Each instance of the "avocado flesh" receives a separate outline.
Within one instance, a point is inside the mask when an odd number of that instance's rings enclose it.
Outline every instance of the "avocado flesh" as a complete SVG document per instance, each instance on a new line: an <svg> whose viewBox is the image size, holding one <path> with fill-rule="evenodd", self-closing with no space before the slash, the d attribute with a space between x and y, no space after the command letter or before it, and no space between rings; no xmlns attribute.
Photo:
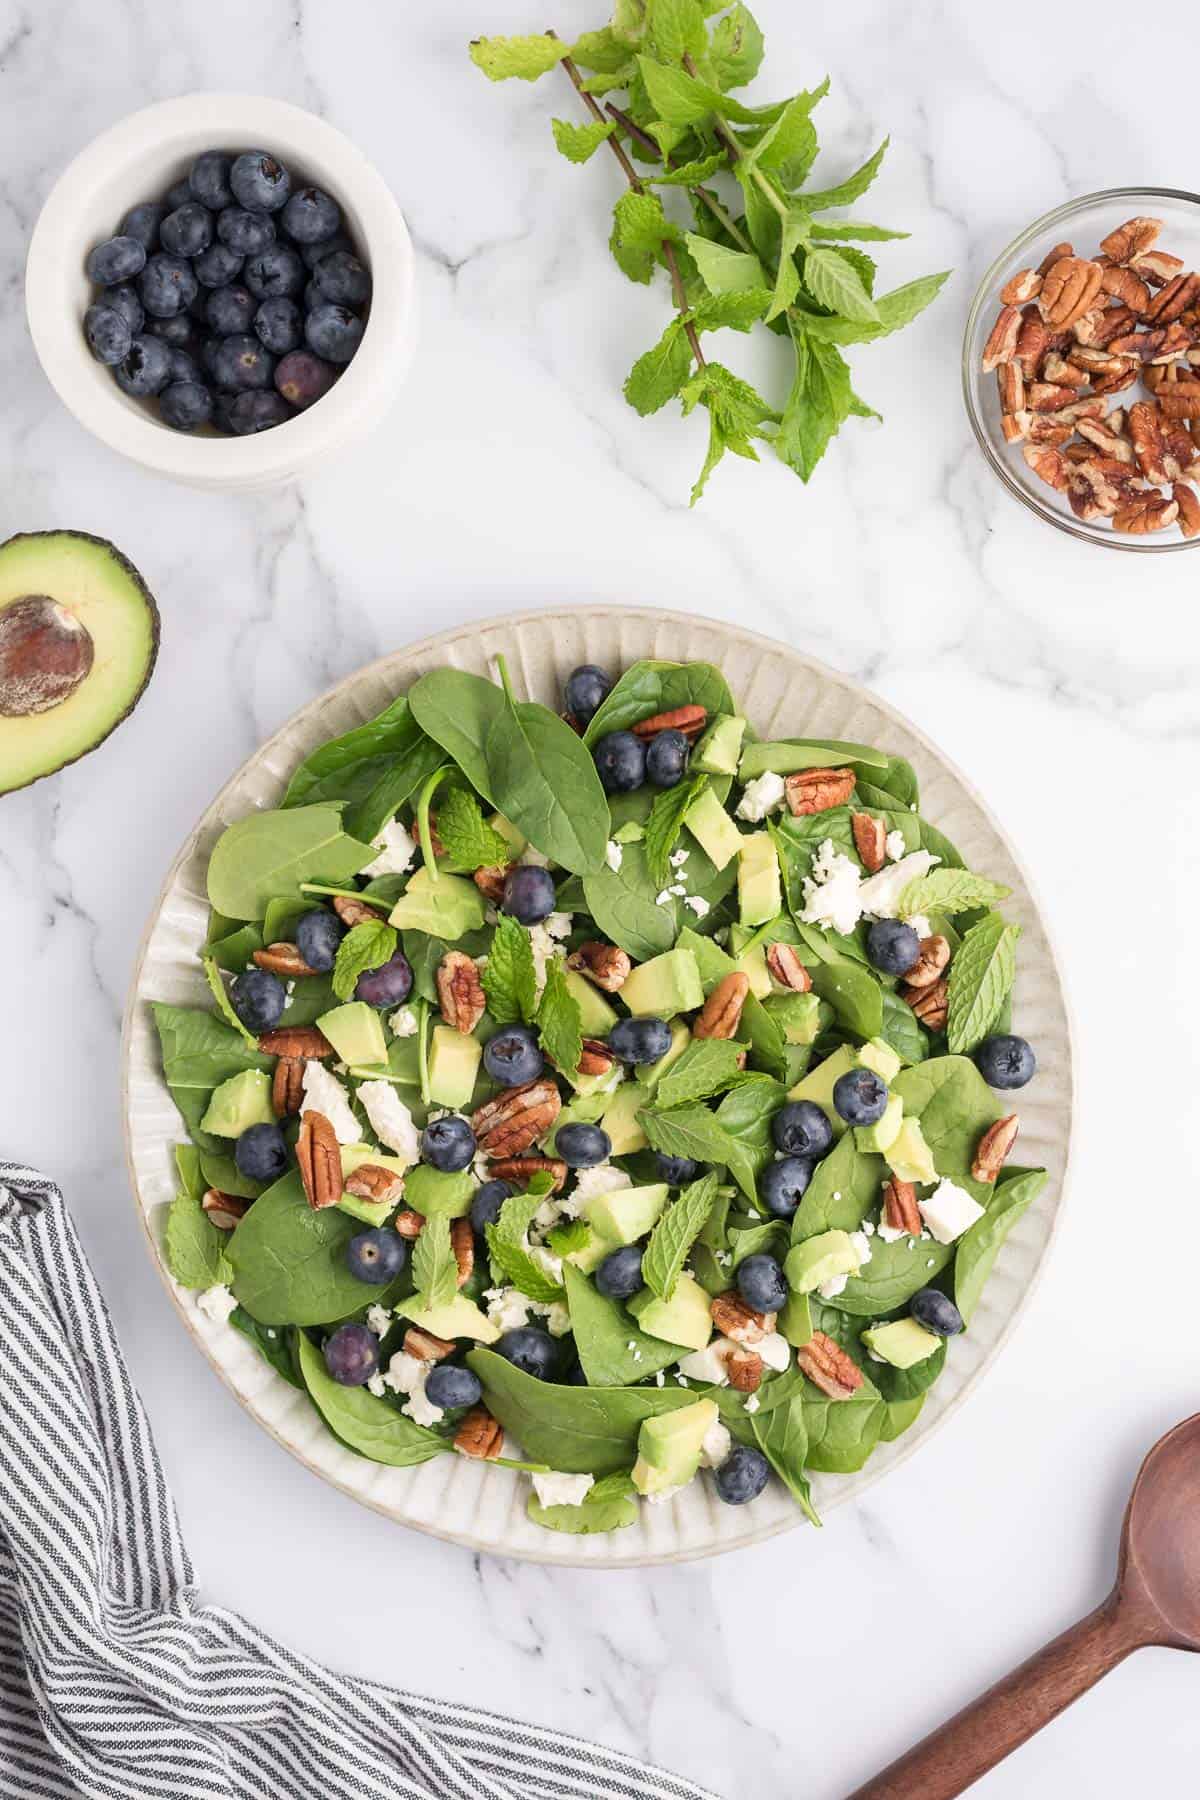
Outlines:
<svg viewBox="0 0 1200 1800"><path fill-rule="evenodd" d="M72 693L40 712L3 711L20 704L19 698L0 689L0 794L18 789L71 763L99 745L134 708L153 671L159 643L159 617L156 603L134 567L107 541L81 533L64 531L19 535L0 545L0 613L29 596L47 596L87 630L92 646L92 666Z"/></svg>
<svg viewBox="0 0 1200 1800"><path fill-rule="evenodd" d="M702 1399L677 1411L647 1418L640 1425L638 1443L639 1455L631 1476L639 1493L647 1496L685 1485L698 1471L705 1436L719 1417L718 1407L711 1399Z"/></svg>
<svg viewBox="0 0 1200 1800"><path fill-rule="evenodd" d="M271 1077L263 1071L247 1070L227 1079L215 1088L201 1123L201 1129L217 1136L236 1138L253 1125L276 1122L271 1097Z"/></svg>
<svg viewBox="0 0 1200 1800"><path fill-rule="evenodd" d="M635 967L622 985L621 998L632 1014L639 1016L656 1016L667 1020L678 1013L696 1010L703 1005L704 993L695 957L690 949L677 947Z"/></svg>

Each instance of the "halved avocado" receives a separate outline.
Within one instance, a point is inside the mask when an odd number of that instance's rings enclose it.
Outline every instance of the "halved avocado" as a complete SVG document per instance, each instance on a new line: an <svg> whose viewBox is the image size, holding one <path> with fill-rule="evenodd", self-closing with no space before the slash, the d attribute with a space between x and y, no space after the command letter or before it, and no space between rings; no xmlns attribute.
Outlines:
<svg viewBox="0 0 1200 1800"><path fill-rule="evenodd" d="M138 571L111 543L84 533L61 531L17 535L0 545L0 795L55 772L98 746L132 710L152 674L159 644L159 613Z"/></svg>

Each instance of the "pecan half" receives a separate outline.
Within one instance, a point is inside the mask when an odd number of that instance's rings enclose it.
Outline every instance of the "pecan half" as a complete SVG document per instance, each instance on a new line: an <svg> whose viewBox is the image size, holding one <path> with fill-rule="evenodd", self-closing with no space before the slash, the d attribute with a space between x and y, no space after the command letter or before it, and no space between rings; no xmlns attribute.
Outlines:
<svg viewBox="0 0 1200 1800"><path fill-rule="evenodd" d="M492 1179L501 1179L517 1186L527 1185L537 1173L546 1173L551 1176L553 1184L552 1191L558 1192L566 1182L567 1166L563 1160L540 1155L506 1157L492 1160L489 1172Z"/></svg>
<svg viewBox="0 0 1200 1800"><path fill-rule="evenodd" d="M812 979L794 946L780 942L774 942L766 946L765 957L770 976L781 986L794 992L802 993L812 990Z"/></svg>
<svg viewBox="0 0 1200 1800"><path fill-rule="evenodd" d="M1026 306L1022 312L1014 359L1020 367L1025 380L1030 381L1035 378L1048 343L1048 333L1036 306Z"/></svg>
<svg viewBox="0 0 1200 1800"><path fill-rule="evenodd" d="M303 1115L296 1147L297 1160L304 1189L310 1208L318 1210L337 1204L343 1189L340 1150L333 1126L323 1114L310 1110Z"/></svg>
<svg viewBox="0 0 1200 1800"><path fill-rule="evenodd" d="M1000 291L1000 300L1005 307L1019 307L1035 298L1041 289L1043 277L1034 269L1023 269L1013 276Z"/></svg>
<svg viewBox="0 0 1200 1800"><path fill-rule="evenodd" d="M693 1024L692 1033L694 1039L718 1039L727 1040L735 1038L749 989L749 977L742 971L732 971L721 979L713 989Z"/></svg>
<svg viewBox="0 0 1200 1800"><path fill-rule="evenodd" d="M321 1031L314 1025L278 1028L264 1033L258 1039L259 1050L264 1054L306 1060L312 1059L321 1060L333 1055L333 1047Z"/></svg>
<svg viewBox="0 0 1200 1800"><path fill-rule="evenodd" d="M930 986L915 990L902 986L901 994L917 1017L928 1029L935 1031L943 1029L948 1018L948 994L947 983L943 980L937 980Z"/></svg>
<svg viewBox="0 0 1200 1800"><path fill-rule="evenodd" d="M303 959L296 945L288 942L277 942L252 953L252 959L258 967L287 979L296 979L317 974Z"/></svg>
<svg viewBox="0 0 1200 1800"><path fill-rule="evenodd" d="M1178 508L1178 521L1182 535L1186 538L1194 538L1200 534L1200 501L1192 488L1183 483L1175 483L1172 488L1172 497Z"/></svg>
<svg viewBox="0 0 1200 1800"><path fill-rule="evenodd" d="M1134 453L1138 467L1146 479L1157 485L1165 484L1169 478L1165 464L1166 452L1158 408L1156 402L1137 402L1129 408L1128 427Z"/></svg>
<svg viewBox="0 0 1200 1800"><path fill-rule="evenodd" d="M923 1227L923 1222L917 1206L916 1191L913 1184L892 1176L882 1184L883 1221L890 1229L904 1232L907 1236L920 1237Z"/></svg>
<svg viewBox="0 0 1200 1800"><path fill-rule="evenodd" d="M705 728L708 716L706 708L697 704L688 704L652 716L633 725L631 729L635 736L648 739L667 729L679 730L690 739L698 737Z"/></svg>
<svg viewBox="0 0 1200 1800"><path fill-rule="evenodd" d="M472 1032L486 1009L486 1000L479 971L473 958L461 951L449 950L442 959L435 977L442 1019L451 1028L463 1034Z"/></svg>
<svg viewBox="0 0 1200 1800"><path fill-rule="evenodd" d="M1178 501L1155 494L1135 494L1113 515L1113 526L1117 530L1136 535L1142 535L1165 529L1175 522L1180 512Z"/></svg>
<svg viewBox="0 0 1200 1800"><path fill-rule="evenodd" d="M718 1331L738 1344L751 1347L775 1329L776 1315L762 1313L750 1308L736 1289L731 1289L711 1300L710 1314Z"/></svg>
<svg viewBox="0 0 1200 1800"><path fill-rule="evenodd" d="M913 990L922 990L931 986L943 975L951 959L951 949L948 941L943 935L935 933L920 940L920 953L917 961L904 977L907 987Z"/></svg>
<svg viewBox="0 0 1200 1800"><path fill-rule="evenodd" d="M1016 415L1025 410L1025 379L1021 365L1017 360L998 366L996 374L1002 414Z"/></svg>
<svg viewBox="0 0 1200 1800"><path fill-rule="evenodd" d="M1090 309L1099 293L1103 271L1094 264L1074 256L1067 256L1055 263L1046 274L1037 302L1048 327L1053 331L1066 329L1078 318Z"/></svg>
<svg viewBox="0 0 1200 1800"><path fill-rule="evenodd" d="M1051 352L1046 357L1042 372L1045 383L1071 390L1075 393L1090 383L1090 371L1080 364L1066 358L1058 352ZM1082 345L1075 348L1082 349Z"/></svg>
<svg viewBox="0 0 1200 1800"><path fill-rule="evenodd" d="M1017 307L1011 304L1005 304L997 317L983 351L982 368L985 373L989 373L1000 365L1012 360L1016 356L1021 324L1021 318Z"/></svg>
<svg viewBox="0 0 1200 1800"><path fill-rule="evenodd" d="M380 922L386 915L386 908L378 908L365 901L347 896L338 895L332 897L332 905L337 916L348 929L361 924Z"/></svg>
<svg viewBox="0 0 1200 1800"><path fill-rule="evenodd" d="M886 858L886 845L887 831L883 821L867 813L853 813L851 817L852 834L856 850L864 866L870 874L877 872L884 866Z"/></svg>
<svg viewBox="0 0 1200 1800"><path fill-rule="evenodd" d="M467 1216L451 1220L450 1231L450 1240L457 1264L457 1286L461 1289L471 1277L474 1266L474 1234L471 1222Z"/></svg>
<svg viewBox="0 0 1200 1800"><path fill-rule="evenodd" d="M1064 259L1073 257L1074 253L1073 245L1068 242L1061 242L1053 247L1038 266L1037 273L1044 278L1055 264Z"/></svg>
<svg viewBox="0 0 1200 1800"><path fill-rule="evenodd" d="M504 888L508 873L514 866L511 862L502 866L482 867L474 871L472 879L477 888L489 900L498 905L503 898Z"/></svg>
<svg viewBox="0 0 1200 1800"><path fill-rule="evenodd" d="M483 1404L479 1404L472 1408L463 1418L453 1441L455 1449L462 1455L479 1460L494 1460L500 1456L503 1443L503 1428Z"/></svg>
<svg viewBox="0 0 1200 1800"><path fill-rule="evenodd" d="M823 1332L816 1331L807 1345L797 1349L797 1362L807 1378L833 1401L848 1400L862 1386L863 1378L862 1372L845 1351Z"/></svg>
<svg viewBox="0 0 1200 1800"><path fill-rule="evenodd" d="M1158 393L1158 403L1165 420L1179 421L1200 418L1200 382L1184 382L1164 386Z"/></svg>
<svg viewBox="0 0 1200 1800"><path fill-rule="evenodd" d="M392 1226L400 1236L410 1242L417 1240L426 1222L423 1214L411 1209L407 1209L397 1214Z"/></svg>
<svg viewBox="0 0 1200 1800"><path fill-rule="evenodd" d="M1079 334L1083 321L1077 321L1073 331L1080 348L1106 349L1115 339L1134 329L1139 316L1127 305L1119 305L1087 316L1092 323L1085 337Z"/></svg>
<svg viewBox="0 0 1200 1800"><path fill-rule="evenodd" d="M606 1043L600 1039L585 1037L582 1041L582 1049L577 1074L593 1076L605 1074L612 1069L616 1061L614 1054Z"/></svg>
<svg viewBox="0 0 1200 1800"><path fill-rule="evenodd" d="M365 1163L360 1165L344 1178L344 1190L354 1196L372 1202L393 1204L400 1199L404 1191L404 1178L398 1172L375 1164Z"/></svg>
<svg viewBox="0 0 1200 1800"><path fill-rule="evenodd" d="M277 1119L292 1116L300 1112L304 1095L304 1060L295 1057L280 1056L273 1072L271 1095L272 1109Z"/></svg>
<svg viewBox="0 0 1200 1800"><path fill-rule="evenodd" d="M971 1169L972 1176L979 1182L994 1183L1015 1142L1019 1129L1018 1115L1012 1114L995 1122L984 1131L977 1145Z"/></svg>
<svg viewBox="0 0 1200 1800"><path fill-rule="evenodd" d="M607 992L618 992L632 970L632 960L625 951L616 946L598 941L587 941L566 958L568 968L584 974L594 985Z"/></svg>
<svg viewBox="0 0 1200 1800"><path fill-rule="evenodd" d="M1141 314L1149 303L1150 289L1133 270L1117 265L1103 270L1101 277L1101 290L1135 313Z"/></svg>
<svg viewBox="0 0 1200 1800"><path fill-rule="evenodd" d="M539 1079L508 1090L477 1110L471 1121L479 1150L492 1159L515 1157L546 1135L556 1120L562 1104L557 1085L550 1079Z"/></svg>
<svg viewBox="0 0 1200 1800"><path fill-rule="evenodd" d="M1068 487L1068 500L1074 514L1085 522L1101 517L1112 517L1122 500L1122 490L1108 479L1095 457L1088 457L1074 465Z"/></svg>
<svg viewBox="0 0 1200 1800"><path fill-rule="evenodd" d="M1047 381L1035 381L1030 385L1027 395L1027 405L1034 413L1055 413L1075 404L1079 397L1075 388ZM1047 364L1052 359L1047 357Z"/></svg>
<svg viewBox="0 0 1200 1800"><path fill-rule="evenodd" d="M212 1224L222 1231L232 1231L246 1212L251 1203L247 1199L232 1195L210 1187L202 1196L201 1207Z"/></svg>
<svg viewBox="0 0 1200 1800"><path fill-rule="evenodd" d="M1030 444L1024 447L1023 455L1030 468L1039 478L1058 491L1066 491L1069 479L1067 467L1059 450L1055 447Z"/></svg>
<svg viewBox="0 0 1200 1800"><path fill-rule="evenodd" d="M446 1340L423 1328L412 1326L406 1330L402 1344L404 1352L423 1362L433 1363L438 1362L454 1354L457 1347L453 1340Z"/></svg>
<svg viewBox="0 0 1200 1800"><path fill-rule="evenodd" d="M1149 249L1156 241L1163 223L1161 219L1144 216L1138 216L1125 221L1101 240L1100 249L1115 263L1124 263L1134 256Z"/></svg>
<svg viewBox="0 0 1200 1800"><path fill-rule="evenodd" d="M786 778L785 789L789 810L795 816L808 816L845 805L855 788L855 776L852 768L815 768L793 773Z"/></svg>
<svg viewBox="0 0 1200 1800"><path fill-rule="evenodd" d="M1138 368L1134 365L1112 374L1105 375L1093 380L1093 395L1098 396L1107 396L1124 391L1133 386L1138 378Z"/></svg>
<svg viewBox="0 0 1200 1800"><path fill-rule="evenodd" d="M756 1391L761 1384L764 1368L762 1358L752 1350L739 1347L729 1352L725 1359L725 1368L730 1386L737 1391L747 1394Z"/></svg>
<svg viewBox="0 0 1200 1800"><path fill-rule="evenodd" d="M1163 286L1184 270L1183 260L1162 250L1151 249L1140 252L1129 259L1131 265L1153 286Z"/></svg>
<svg viewBox="0 0 1200 1800"><path fill-rule="evenodd" d="M1068 442L1074 433L1074 421L1055 415L1038 415L1027 413L1022 416L1028 422L1025 434L1031 445L1058 448Z"/></svg>
<svg viewBox="0 0 1200 1800"><path fill-rule="evenodd" d="M1078 434L1108 457L1129 465L1133 465L1134 455L1132 446L1125 437L1108 428L1106 422L1088 419L1078 421Z"/></svg>

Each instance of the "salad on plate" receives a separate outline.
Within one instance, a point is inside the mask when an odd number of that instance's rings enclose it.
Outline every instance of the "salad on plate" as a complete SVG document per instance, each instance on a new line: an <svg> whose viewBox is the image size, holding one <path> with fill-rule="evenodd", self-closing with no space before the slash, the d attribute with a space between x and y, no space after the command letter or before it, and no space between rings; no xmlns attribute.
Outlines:
<svg viewBox="0 0 1200 1800"><path fill-rule="evenodd" d="M448 666L426 673L377 717L316 749L294 772L280 804L230 824L209 857L205 1007L153 1004L165 1078L188 1131L164 1234L167 1266L214 1326L240 1330L351 1452L398 1468L457 1454L529 1472L529 1516L555 1532L614 1532L700 1478L728 1505L751 1503L775 1477L815 1523L810 1475L853 1471L912 1425L970 1321L1003 1242L1043 1188L1047 1173L1011 1161L1019 1123L1007 1097L1035 1075L1035 1054L1009 1018L1020 930L1002 912L1008 889L973 870L922 812L910 763L867 744L757 736L716 666L640 660L617 677L591 664L569 674L561 713L515 696L502 657L494 681Z"/></svg>

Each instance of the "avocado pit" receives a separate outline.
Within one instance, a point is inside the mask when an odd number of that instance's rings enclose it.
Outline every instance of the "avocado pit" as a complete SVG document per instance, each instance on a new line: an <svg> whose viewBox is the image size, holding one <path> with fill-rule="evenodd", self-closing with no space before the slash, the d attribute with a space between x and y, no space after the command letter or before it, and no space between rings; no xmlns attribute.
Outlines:
<svg viewBox="0 0 1200 1800"><path fill-rule="evenodd" d="M95 648L89 630L73 613L46 594L26 594L0 611L0 716L15 718L46 712L68 700L92 670Z"/></svg>

